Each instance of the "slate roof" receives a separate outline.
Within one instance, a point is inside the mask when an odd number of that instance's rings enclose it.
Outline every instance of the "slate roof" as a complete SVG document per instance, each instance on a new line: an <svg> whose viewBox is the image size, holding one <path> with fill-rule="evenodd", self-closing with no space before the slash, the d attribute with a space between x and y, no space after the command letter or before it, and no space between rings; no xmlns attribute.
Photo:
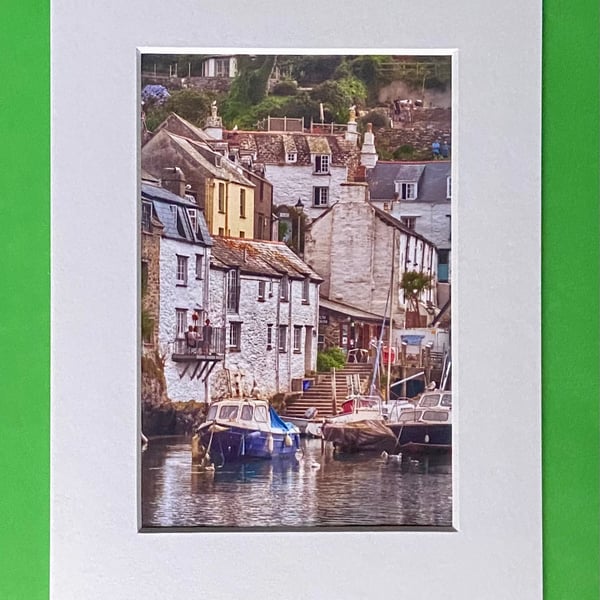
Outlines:
<svg viewBox="0 0 600 600"><path fill-rule="evenodd" d="M180 197L164 188L146 183L142 183L141 188L142 199L152 202L154 213L164 227L163 232L164 237L202 243L207 246L213 245L213 240L208 230L204 216L193 199ZM194 233L186 208L196 208L198 230ZM170 207L175 206L175 211Z"/></svg>
<svg viewBox="0 0 600 600"><path fill-rule="evenodd" d="M240 169L231 161L227 158L213 151L201 142L191 140L171 133L166 130L162 130L157 136L163 135L166 136L187 155L192 160L201 168L210 175L218 179L231 181L249 187L254 187L254 184L242 174Z"/></svg>
<svg viewBox="0 0 600 600"><path fill-rule="evenodd" d="M447 179L451 174L451 161L432 161L419 163L395 161L378 161L375 167L367 172L367 181L369 188L371 200L393 200L396 181L418 181L418 196L416 200L407 202L420 202L439 203L447 200Z"/></svg>
<svg viewBox="0 0 600 600"><path fill-rule="evenodd" d="M405 233L423 241L431 246L436 247L434 243L429 239L404 225L400 220L383 210L372 204L371 205L377 218L389 225L390 225Z"/></svg>
<svg viewBox="0 0 600 600"><path fill-rule="evenodd" d="M195 140L208 142L209 141L215 141L200 128L194 125L173 112L171 112L167 118L157 126L153 133L155 134L164 129L172 133Z"/></svg>
<svg viewBox="0 0 600 600"><path fill-rule="evenodd" d="M223 237L215 237L212 250L211 265L218 268L239 268L242 273L267 276L280 278L285 275L291 278L303 279L307 277L316 282L323 282L322 278L297 256L284 244L280 242L274 242Z"/></svg>

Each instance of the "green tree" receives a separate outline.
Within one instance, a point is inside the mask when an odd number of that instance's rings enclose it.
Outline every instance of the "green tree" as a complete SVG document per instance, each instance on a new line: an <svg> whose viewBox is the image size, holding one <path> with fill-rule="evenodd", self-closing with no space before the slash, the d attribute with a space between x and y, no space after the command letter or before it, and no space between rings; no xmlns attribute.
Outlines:
<svg viewBox="0 0 600 600"><path fill-rule="evenodd" d="M419 299L424 291L430 289L432 285L432 277L424 273L415 271L406 271L403 275L400 285L407 302L407 317L406 321L408 327L414 327L419 326L420 322L419 315Z"/></svg>

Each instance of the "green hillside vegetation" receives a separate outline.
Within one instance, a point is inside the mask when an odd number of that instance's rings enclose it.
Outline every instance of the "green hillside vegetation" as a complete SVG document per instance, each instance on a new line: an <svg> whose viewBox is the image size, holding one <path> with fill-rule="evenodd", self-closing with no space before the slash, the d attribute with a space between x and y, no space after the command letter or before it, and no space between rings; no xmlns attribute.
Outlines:
<svg viewBox="0 0 600 600"><path fill-rule="evenodd" d="M322 103L325 122L346 123L349 116L349 108L354 105L360 110L370 110L359 122L359 130L364 130L367 122L372 122L375 128L387 126L385 112L377 111L379 92L393 81L400 81L417 93L425 89L445 90L449 88L451 73L449 57L399 57L371 55L367 56L283 56L259 55L238 57L238 74L232 82L228 93L207 92L196 89L172 90L167 101L161 104L145 106L147 127L152 130L172 111L200 127L210 112L211 101L216 100L226 128L254 129L260 121L268 116L277 117L303 118L307 124L320 121L320 107ZM151 72L155 65L161 70L177 67L180 76L185 76L191 70L193 76L200 69L202 55L143 55L142 69ZM385 151L389 158L415 158L410 147L391 148ZM269 91L269 82L276 66L286 76Z"/></svg>

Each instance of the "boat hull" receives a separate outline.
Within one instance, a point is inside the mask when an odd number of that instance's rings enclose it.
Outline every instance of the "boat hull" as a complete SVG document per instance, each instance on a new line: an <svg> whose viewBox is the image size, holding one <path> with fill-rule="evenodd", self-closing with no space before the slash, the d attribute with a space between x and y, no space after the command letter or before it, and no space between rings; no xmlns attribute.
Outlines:
<svg viewBox="0 0 600 600"><path fill-rule="evenodd" d="M414 423L388 423L387 426L393 433L397 441L394 450L396 452L406 452L425 453L446 452L452 450L452 425L448 423L444 424Z"/></svg>
<svg viewBox="0 0 600 600"><path fill-rule="evenodd" d="M261 459L269 459L276 457L294 456L300 447L300 440L299 433L293 432L274 432L250 430L233 426L210 425L199 432L200 438L203 446L209 449L209 453L215 462L242 462L246 460Z"/></svg>

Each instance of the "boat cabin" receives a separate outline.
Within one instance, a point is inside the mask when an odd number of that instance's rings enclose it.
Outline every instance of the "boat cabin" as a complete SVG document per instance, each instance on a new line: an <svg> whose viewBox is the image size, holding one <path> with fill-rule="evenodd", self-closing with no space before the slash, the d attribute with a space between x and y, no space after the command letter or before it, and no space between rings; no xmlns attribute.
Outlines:
<svg viewBox="0 0 600 600"><path fill-rule="evenodd" d="M420 398L417 405L420 408L443 408L452 409L452 393L449 391L436 391L434 392L425 392Z"/></svg>

